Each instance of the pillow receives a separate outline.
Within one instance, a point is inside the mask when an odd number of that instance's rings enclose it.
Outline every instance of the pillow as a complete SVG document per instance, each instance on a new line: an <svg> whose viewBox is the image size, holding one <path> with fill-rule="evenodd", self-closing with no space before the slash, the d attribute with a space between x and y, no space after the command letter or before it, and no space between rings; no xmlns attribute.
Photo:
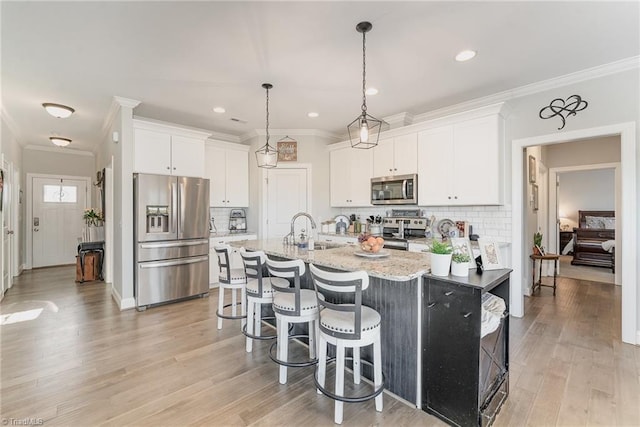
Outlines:
<svg viewBox="0 0 640 427"><path fill-rule="evenodd" d="M608 229L615 229L615 217L602 217L603 222L604 226L603 228Z"/></svg>
<svg viewBox="0 0 640 427"><path fill-rule="evenodd" d="M602 221L603 217L589 216L585 216L585 220L586 228L595 228L599 229L604 228L604 222Z"/></svg>

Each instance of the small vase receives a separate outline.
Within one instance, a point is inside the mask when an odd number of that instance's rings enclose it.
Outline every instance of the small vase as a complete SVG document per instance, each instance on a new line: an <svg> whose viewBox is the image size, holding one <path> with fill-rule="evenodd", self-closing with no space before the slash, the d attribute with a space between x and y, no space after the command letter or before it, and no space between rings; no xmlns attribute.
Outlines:
<svg viewBox="0 0 640 427"><path fill-rule="evenodd" d="M431 274L437 276L448 276L451 264L452 254L437 254L431 253Z"/></svg>
<svg viewBox="0 0 640 427"><path fill-rule="evenodd" d="M451 274L455 276L460 276L464 277L469 275L469 262L464 262L460 263L456 262L452 262L451 267Z"/></svg>

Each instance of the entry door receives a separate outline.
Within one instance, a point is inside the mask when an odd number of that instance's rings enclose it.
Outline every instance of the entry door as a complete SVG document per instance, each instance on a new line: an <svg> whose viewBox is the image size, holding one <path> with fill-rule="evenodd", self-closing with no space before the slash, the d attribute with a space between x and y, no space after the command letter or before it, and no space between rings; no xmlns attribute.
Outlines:
<svg viewBox="0 0 640 427"><path fill-rule="evenodd" d="M292 217L299 212L307 212L308 207L307 202L307 169L283 169L277 168L268 170L267 193L268 205L267 210L268 214L267 225L267 238L282 238L290 232L290 226ZM308 236L311 230L310 224L306 218L302 217L296 221L296 234L298 237L302 229L305 229L305 234Z"/></svg>
<svg viewBox="0 0 640 427"><path fill-rule="evenodd" d="M83 211L86 206L87 192L87 185L85 180L49 178L34 178L32 199L33 213L31 222L33 241L33 268L74 263L78 244L82 240L83 226Z"/></svg>

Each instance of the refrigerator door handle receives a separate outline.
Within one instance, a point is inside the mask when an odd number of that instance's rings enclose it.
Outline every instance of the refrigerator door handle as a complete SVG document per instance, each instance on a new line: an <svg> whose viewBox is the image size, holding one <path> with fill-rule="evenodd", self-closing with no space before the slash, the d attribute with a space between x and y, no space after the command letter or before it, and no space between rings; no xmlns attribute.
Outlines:
<svg viewBox="0 0 640 427"><path fill-rule="evenodd" d="M171 228L172 226L171 232L173 233L177 232L179 208L178 201L178 197L177 184L175 180L171 184L171 201L172 205L171 214Z"/></svg>
<svg viewBox="0 0 640 427"><path fill-rule="evenodd" d="M178 191L179 197L178 204L179 202L178 209L178 216L179 214L178 223L179 224L178 231L179 229L178 237L179 239L184 237L184 233L183 231L185 227L185 221L186 207L184 206L186 202L185 198L186 190L184 183L179 177L178 179L178 187L179 185Z"/></svg>
<svg viewBox="0 0 640 427"><path fill-rule="evenodd" d="M171 260L167 261L149 262L139 263L139 268L143 269L152 268L167 267L192 264L202 262L208 262L208 256L202 256L198 257L183 259Z"/></svg>
<svg viewBox="0 0 640 427"><path fill-rule="evenodd" d="M182 241L162 242L140 243L140 249L150 249L165 248L178 247L195 246L204 244L208 244L208 239L199 239L201 240Z"/></svg>

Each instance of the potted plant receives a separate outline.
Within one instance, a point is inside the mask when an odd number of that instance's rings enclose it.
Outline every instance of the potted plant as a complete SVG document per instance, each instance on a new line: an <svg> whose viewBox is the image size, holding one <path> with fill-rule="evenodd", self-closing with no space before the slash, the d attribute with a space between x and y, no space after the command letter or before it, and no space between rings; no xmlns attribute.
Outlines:
<svg viewBox="0 0 640 427"><path fill-rule="evenodd" d="M103 223L104 219L101 212L97 211L92 208L84 209L83 219L85 220L85 232L84 241L92 242L95 241L104 241L104 230Z"/></svg>
<svg viewBox="0 0 640 427"><path fill-rule="evenodd" d="M543 250L542 245L542 235L540 232L536 232L533 237L533 244L534 242L533 253L536 255L543 255L542 250Z"/></svg>
<svg viewBox="0 0 640 427"><path fill-rule="evenodd" d="M469 266L470 256L465 253L458 252L452 254L451 274L457 276L468 276L469 272Z"/></svg>
<svg viewBox="0 0 640 427"><path fill-rule="evenodd" d="M431 274L438 276L448 276L451 263L453 248L446 242L441 242L434 240L431 245Z"/></svg>

